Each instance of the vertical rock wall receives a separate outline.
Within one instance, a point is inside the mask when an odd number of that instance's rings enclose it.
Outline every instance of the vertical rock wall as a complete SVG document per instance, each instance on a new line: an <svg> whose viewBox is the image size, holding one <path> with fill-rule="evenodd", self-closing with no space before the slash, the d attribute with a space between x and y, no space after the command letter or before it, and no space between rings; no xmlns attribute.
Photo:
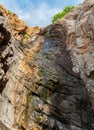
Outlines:
<svg viewBox="0 0 94 130"><path fill-rule="evenodd" d="M94 33L93 23L94 11L94 0L86 0L85 2L77 7L63 19L39 31L39 29L31 35L29 40L24 43L16 39L14 35L11 33L11 29L7 27L6 17L2 16L0 18L0 81L0 120L8 127L12 130L93 130L94 128L94 80L94 53L93 49L94 39L93 37Z"/></svg>

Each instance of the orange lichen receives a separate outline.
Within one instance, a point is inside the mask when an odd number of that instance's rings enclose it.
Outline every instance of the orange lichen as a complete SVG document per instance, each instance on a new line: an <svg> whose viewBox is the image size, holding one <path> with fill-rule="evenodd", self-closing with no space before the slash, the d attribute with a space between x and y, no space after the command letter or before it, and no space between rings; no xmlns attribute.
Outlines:
<svg viewBox="0 0 94 130"><path fill-rule="evenodd" d="M14 100L15 112L14 116L15 124L14 126L18 127L17 126L21 127L22 126L27 129L28 129L27 124L30 124L28 123L29 117L29 116L27 112L28 112L27 108L28 104L28 90L26 86L25 87L25 82L28 82L26 81L35 77L38 79L40 79L40 76L38 74L38 66L35 65L31 67L28 63L31 62L32 65L32 61L34 61L35 54L37 53L37 50L38 52L41 46L41 44L36 44L34 47L33 45L31 49L27 49L25 50L26 54L25 52L26 55L23 56L23 60L21 62L18 67L21 72L20 75L19 79L21 79L21 82L20 82L17 80L15 80L15 87Z"/></svg>
<svg viewBox="0 0 94 130"><path fill-rule="evenodd" d="M9 27L15 38L23 42L23 43L27 43L32 40L32 35L34 35L40 32L40 28L38 26L34 27L29 27L25 21L19 19L19 17L14 13L13 13L5 8L3 5L0 5L0 8L2 12L2 14L5 18L7 15L7 27Z"/></svg>

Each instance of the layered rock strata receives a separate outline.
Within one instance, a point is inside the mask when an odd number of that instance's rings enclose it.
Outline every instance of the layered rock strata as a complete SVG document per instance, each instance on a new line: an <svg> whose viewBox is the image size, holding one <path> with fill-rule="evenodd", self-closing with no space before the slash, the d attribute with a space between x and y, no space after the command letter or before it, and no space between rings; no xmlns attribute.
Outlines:
<svg viewBox="0 0 94 130"><path fill-rule="evenodd" d="M9 27L9 21L8 17L3 14L3 10L1 7L0 26L0 120L11 130L94 130L94 0L86 0L84 3L78 6L70 13L61 20L45 28L41 29L38 28L35 32L33 28L33 30L29 37L25 42L14 35L13 28ZM19 33L20 37L23 33L23 30Z"/></svg>

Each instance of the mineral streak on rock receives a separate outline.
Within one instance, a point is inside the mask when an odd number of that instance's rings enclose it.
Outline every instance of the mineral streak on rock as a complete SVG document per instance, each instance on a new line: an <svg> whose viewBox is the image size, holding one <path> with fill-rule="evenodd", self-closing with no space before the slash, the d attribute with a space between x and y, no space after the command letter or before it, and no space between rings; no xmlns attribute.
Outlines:
<svg viewBox="0 0 94 130"><path fill-rule="evenodd" d="M41 29L38 27L32 28L27 26L26 23L19 20L16 14L14 14L7 10L2 6L0 4L0 121L0 130L8 130L8 128L11 130L94 130L94 0L87 0L82 4L78 5L75 9L61 20L47 27Z"/></svg>

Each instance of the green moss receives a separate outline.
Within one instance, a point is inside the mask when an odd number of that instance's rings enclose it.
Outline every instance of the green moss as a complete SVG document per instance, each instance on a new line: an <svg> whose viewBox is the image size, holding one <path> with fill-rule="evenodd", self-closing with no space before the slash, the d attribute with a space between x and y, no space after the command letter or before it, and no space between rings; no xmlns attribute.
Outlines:
<svg viewBox="0 0 94 130"><path fill-rule="evenodd" d="M43 76L43 72L44 71L40 70L39 69L38 74L41 78Z"/></svg>
<svg viewBox="0 0 94 130"><path fill-rule="evenodd" d="M23 43L25 43L25 45L30 37L28 34L25 34L23 39Z"/></svg>
<svg viewBox="0 0 94 130"><path fill-rule="evenodd" d="M47 94L48 96L47 91L45 88L42 88L40 92L40 97L44 99L47 99Z"/></svg>
<svg viewBox="0 0 94 130"><path fill-rule="evenodd" d="M29 103L32 99L32 93L34 93L38 95L39 97L40 98L44 100L45 100L50 97L51 93L51 91L43 86L42 85L40 82L38 83L36 83L31 86L30 94L29 95L31 96L28 96L28 101Z"/></svg>
<svg viewBox="0 0 94 130"><path fill-rule="evenodd" d="M9 11L8 9L8 14L6 15L13 14L10 10Z"/></svg>

